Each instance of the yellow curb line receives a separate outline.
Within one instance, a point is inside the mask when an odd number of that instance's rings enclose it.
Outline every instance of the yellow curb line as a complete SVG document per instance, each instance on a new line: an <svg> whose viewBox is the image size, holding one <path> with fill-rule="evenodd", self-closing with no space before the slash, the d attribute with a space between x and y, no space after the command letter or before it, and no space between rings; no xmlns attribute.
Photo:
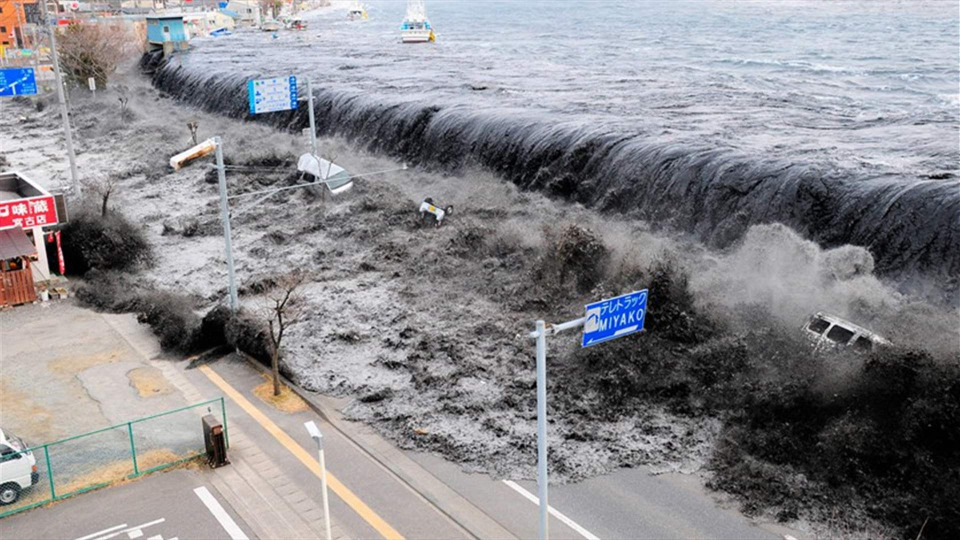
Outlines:
<svg viewBox="0 0 960 540"><path fill-rule="evenodd" d="M204 365L197 368L276 439L302 463L319 478L321 474L319 462L305 450L285 432L208 366ZM403 536L372 510L334 476L328 470L326 474L328 484L332 491L387 540L404 540Z"/></svg>

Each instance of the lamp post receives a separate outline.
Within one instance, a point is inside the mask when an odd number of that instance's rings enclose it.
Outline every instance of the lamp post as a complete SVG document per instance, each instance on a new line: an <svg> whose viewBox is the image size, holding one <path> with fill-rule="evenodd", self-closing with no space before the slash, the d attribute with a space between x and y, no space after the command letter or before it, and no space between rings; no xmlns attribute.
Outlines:
<svg viewBox="0 0 960 540"><path fill-rule="evenodd" d="M323 505L326 536L327 540L332 540L330 517L327 490L326 473L322 434L314 421L309 421L304 423L308 432L317 444L318 450L318 457L321 470L322 498Z"/></svg>

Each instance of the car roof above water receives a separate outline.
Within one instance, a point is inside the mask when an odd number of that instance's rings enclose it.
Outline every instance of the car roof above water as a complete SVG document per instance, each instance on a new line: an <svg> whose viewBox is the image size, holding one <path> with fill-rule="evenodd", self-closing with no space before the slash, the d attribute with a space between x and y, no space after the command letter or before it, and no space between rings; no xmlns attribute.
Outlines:
<svg viewBox="0 0 960 540"><path fill-rule="evenodd" d="M810 317L805 327L815 319L821 319L833 325L840 326L847 329L856 334L866 337L872 341L879 344L890 345L891 342L874 332L840 317L828 314L824 312L818 312Z"/></svg>

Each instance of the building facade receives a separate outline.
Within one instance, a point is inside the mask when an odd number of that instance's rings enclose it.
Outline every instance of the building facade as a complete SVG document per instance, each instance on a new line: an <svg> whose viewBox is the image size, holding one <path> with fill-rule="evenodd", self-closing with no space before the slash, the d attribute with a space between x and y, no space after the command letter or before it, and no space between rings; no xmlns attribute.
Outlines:
<svg viewBox="0 0 960 540"><path fill-rule="evenodd" d="M15 49L24 48L26 40L24 27L27 23L28 13L39 7L35 0L0 0L0 46L11 49Z"/></svg>

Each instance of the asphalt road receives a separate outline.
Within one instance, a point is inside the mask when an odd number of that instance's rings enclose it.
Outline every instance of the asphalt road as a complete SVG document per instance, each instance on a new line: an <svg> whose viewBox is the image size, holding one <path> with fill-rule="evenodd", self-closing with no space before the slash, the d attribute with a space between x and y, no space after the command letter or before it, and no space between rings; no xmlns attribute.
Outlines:
<svg viewBox="0 0 960 540"><path fill-rule="evenodd" d="M59 502L51 506L21 513L0 520L0 539L40 539L125 540L224 539L255 538L246 524L219 495L215 488L204 482L199 472L181 469L151 475L129 483L88 493Z"/></svg>
<svg viewBox="0 0 960 540"><path fill-rule="evenodd" d="M550 534L551 538L658 539L716 538L737 539L782 539L784 534L798 535L774 523L755 523L732 508L720 505L701 485L699 479L693 475L669 474L653 476L643 467L634 469L624 469L611 474L568 485L550 485L549 505L567 520L551 513ZM481 474L465 474L457 465L430 454L408 452L409 456L487 513L520 538L534 538L538 531L538 506L506 483ZM537 491L536 482L521 481L514 483L535 498Z"/></svg>
<svg viewBox="0 0 960 540"><path fill-rule="evenodd" d="M313 457L317 447L304 427L304 422L314 420L324 435L325 458L328 471L361 499L369 508L406 538L441 538L445 539L468 538L468 534L409 487L401 483L310 410L290 413L277 411L257 398L251 390L264 381L260 374L245 362L223 359L210 365L216 372ZM245 411L230 401L228 405L230 426L239 425L248 438L252 440L307 494L320 501L321 482L283 445L269 432ZM356 538L378 538L382 537L362 513L331 491L329 501L331 516L349 536ZM184 371L185 377L206 395L215 395L221 393L200 371L195 369Z"/></svg>
<svg viewBox="0 0 960 540"><path fill-rule="evenodd" d="M780 540L784 534L800 535L776 524L755 522L745 517L730 505L720 505L695 476L676 474L653 476L644 468L623 470L575 484L550 487L550 505L556 512L550 518L550 537L555 538L658 538L723 538ZM311 412L281 413L262 403L249 391L264 379L245 362L222 360L210 366L268 416L302 448L312 450L316 447L303 427L303 421L316 420L324 434L327 464L330 471L403 536L410 538L463 538L464 531L408 487L400 483L338 432ZM509 484L489 476L464 473L459 466L434 455L410 452L406 454L518 538L537 538L538 520L535 482L525 481ZM284 470L293 472L291 476L307 494L320 494L320 482L265 430L244 412L231 407L231 422L236 422ZM370 538L379 536L361 516L336 496L330 496L331 513L350 535L359 538ZM211 392L215 390L196 369L186 373L196 386Z"/></svg>

